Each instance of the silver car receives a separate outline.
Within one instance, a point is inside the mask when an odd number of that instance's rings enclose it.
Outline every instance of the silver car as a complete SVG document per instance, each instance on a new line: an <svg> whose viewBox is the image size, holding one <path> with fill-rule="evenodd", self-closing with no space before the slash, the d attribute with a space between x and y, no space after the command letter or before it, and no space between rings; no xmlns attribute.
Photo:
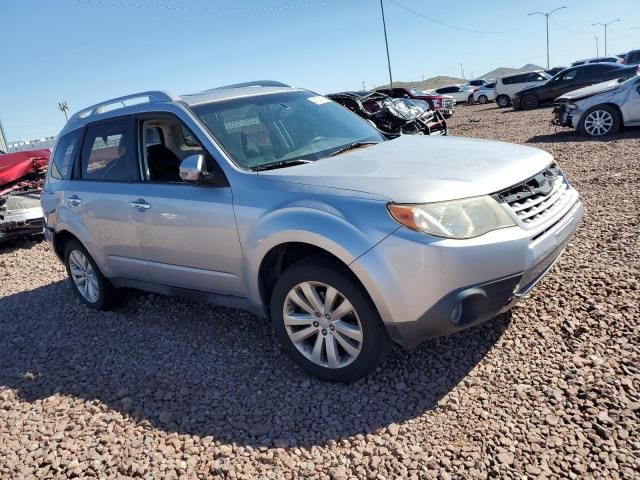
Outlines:
<svg viewBox="0 0 640 480"><path fill-rule="evenodd" d="M67 269L72 287L86 305L102 310L112 305L121 286L203 300L214 304L245 309L272 320L276 336L293 359L311 374L333 381L352 381L372 372L394 341L409 349L428 338L448 334L494 317L521 299L547 273L569 241L584 211L578 195L548 152L512 144L452 137L403 136L389 141L366 121L321 95L275 82L254 82L180 96L159 92L147 92L107 101L74 114L58 137L42 198L46 239Z"/></svg>
<svg viewBox="0 0 640 480"><path fill-rule="evenodd" d="M638 67L638 75L630 78L625 81L615 80L600 83L565 94L555 100L554 117L553 124L576 128L582 135L590 137L601 137L615 133L624 126L640 126L640 67Z"/></svg>

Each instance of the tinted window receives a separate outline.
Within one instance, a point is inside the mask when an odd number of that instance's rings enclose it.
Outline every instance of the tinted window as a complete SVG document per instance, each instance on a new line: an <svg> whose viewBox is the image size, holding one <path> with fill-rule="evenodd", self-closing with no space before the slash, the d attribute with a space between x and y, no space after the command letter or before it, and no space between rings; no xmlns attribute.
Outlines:
<svg viewBox="0 0 640 480"><path fill-rule="evenodd" d="M73 162L80 142L82 130L77 130L66 135L59 140L53 158L51 168L51 176L54 178L68 180L71 176Z"/></svg>
<svg viewBox="0 0 640 480"><path fill-rule="evenodd" d="M134 181L135 163L135 157L129 125L126 120L117 120L91 125L87 128L82 153L82 179L87 180L121 182L129 182Z"/></svg>
<svg viewBox="0 0 640 480"><path fill-rule="evenodd" d="M628 58L624 61L628 64L633 63L640 63L640 51L638 51L628 55Z"/></svg>
<svg viewBox="0 0 640 480"><path fill-rule="evenodd" d="M517 75L509 77L503 79L503 83L508 85L511 84L516 84L528 82L529 74L523 74L521 75Z"/></svg>

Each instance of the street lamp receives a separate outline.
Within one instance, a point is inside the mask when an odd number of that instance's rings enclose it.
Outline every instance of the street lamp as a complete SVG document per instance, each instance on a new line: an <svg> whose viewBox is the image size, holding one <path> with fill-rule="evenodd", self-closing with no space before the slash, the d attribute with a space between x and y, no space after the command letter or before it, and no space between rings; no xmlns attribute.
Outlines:
<svg viewBox="0 0 640 480"><path fill-rule="evenodd" d="M547 61L547 69L551 68L550 67L549 58L549 17L555 12L559 10L567 8L566 6L562 6L552 10L546 13L537 11L529 13L528 16L539 14L545 16L546 20L546 41Z"/></svg>
<svg viewBox="0 0 640 480"><path fill-rule="evenodd" d="M391 67L389 51L388 40L387 34L386 23L384 11L383 0L380 0L380 4L382 17L385 40L387 58L389 75L390 88L393 88L393 84Z"/></svg>
<svg viewBox="0 0 640 480"><path fill-rule="evenodd" d="M604 28L604 56L607 56L607 27L613 23L620 21L620 19L616 19L605 23L595 23L590 26L603 26Z"/></svg>

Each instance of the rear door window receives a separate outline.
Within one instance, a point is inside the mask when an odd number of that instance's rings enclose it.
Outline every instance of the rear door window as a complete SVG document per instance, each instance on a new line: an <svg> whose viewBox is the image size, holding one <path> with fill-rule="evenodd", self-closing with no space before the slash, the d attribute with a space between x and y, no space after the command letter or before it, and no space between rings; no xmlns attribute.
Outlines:
<svg viewBox="0 0 640 480"><path fill-rule="evenodd" d="M73 164L81 139L82 129L69 133L59 139L52 161L51 168L51 177L60 180L70 180L73 169Z"/></svg>
<svg viewBox="0 0 640 480"><path fill-rule="evenodd" d="M136 169L136 158L130 121L125 119L120 119L88 125L83 146L81 160L81 175L83 180L114 182L132 182L137 180Z"/></svg>

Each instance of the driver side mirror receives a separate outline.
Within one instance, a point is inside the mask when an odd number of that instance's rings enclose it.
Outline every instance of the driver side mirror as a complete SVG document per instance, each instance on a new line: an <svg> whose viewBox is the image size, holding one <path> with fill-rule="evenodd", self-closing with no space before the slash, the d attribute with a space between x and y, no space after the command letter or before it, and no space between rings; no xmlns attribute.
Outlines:
<svg viewBox="0 0 640 480"><path fill-rule="evenodd" d="M180 177L184 182L200 184L211 183L213 175L206 171L205 157L201 154L195 154L187 157L182 161L179 167L179 173Z"/></svg>

